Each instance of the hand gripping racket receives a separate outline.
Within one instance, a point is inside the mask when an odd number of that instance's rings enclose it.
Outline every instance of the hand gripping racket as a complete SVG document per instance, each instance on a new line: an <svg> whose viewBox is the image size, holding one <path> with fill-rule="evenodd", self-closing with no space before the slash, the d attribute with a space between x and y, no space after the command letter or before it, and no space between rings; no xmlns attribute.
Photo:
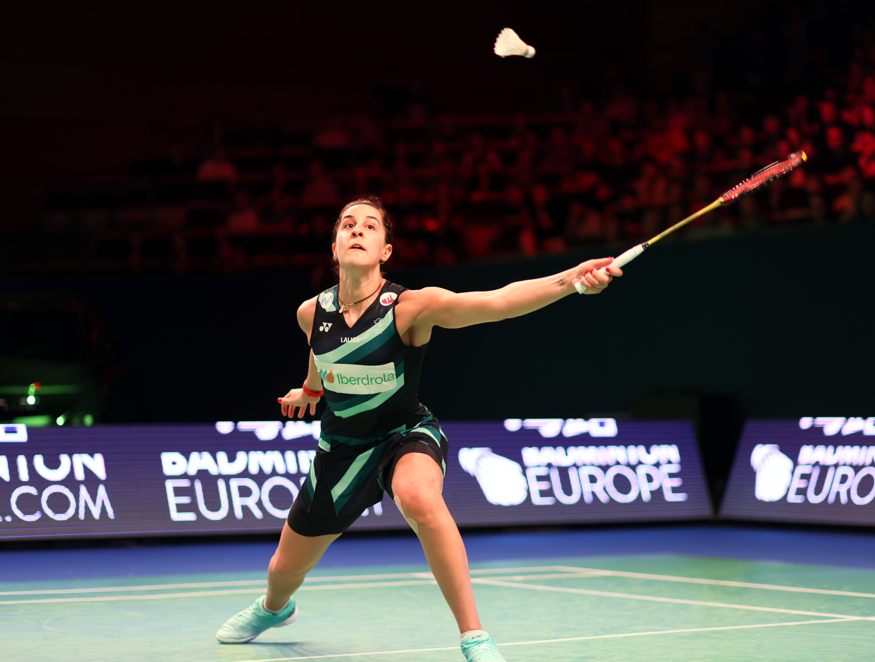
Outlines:
<svg viewBox="0 0 875 662"><path fill-rule="evenodd" d="M609 266L623 267L636 258L648 248L661 239L703 215L717 208L733 202L778 178L785 175L807 160L807 155L803 150L791 154L784 159L773 163L763 168L728 190L713 202L646 241L627 250L615 258ZM584 294L588 288L579 281L574 281L574 285L579 294Z"/></svg>

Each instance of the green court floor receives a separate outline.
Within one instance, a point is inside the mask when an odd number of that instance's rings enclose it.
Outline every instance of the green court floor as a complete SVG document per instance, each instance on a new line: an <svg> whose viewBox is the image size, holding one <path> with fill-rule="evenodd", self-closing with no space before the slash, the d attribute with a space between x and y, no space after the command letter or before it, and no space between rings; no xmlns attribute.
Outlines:
<svg viewBox="0 0 875 662"><path fill-rule="evenodd" d="M681 556L610 556L474 565L472 572L482 620L509 662L604 660L735 660L842 661L875 660L875 572L857 569ZM269 631L251 644L231 646L217 644L213 635L223 620L260 595L264 578L255 574L171 576L48 583L22 582L0 584L0 660L69 662L184 661L252 662L306 660L341 660L345 662L437 662L462 661L453 620L424 565L315 571L298 594L300 617L293 625Z"/></svg>

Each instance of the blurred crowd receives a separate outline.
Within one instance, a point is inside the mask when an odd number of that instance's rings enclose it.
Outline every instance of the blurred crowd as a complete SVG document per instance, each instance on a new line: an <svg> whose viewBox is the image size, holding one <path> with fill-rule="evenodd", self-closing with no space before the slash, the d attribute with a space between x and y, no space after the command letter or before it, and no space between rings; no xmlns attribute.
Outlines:
<svg viewBox="0 0 875 662"><path fill-rule="evenodd" d="M712 236L746 229L875 220L875 49L857 52L844 77L814 95L799 94L787 105L756 117L742 116L731 93L691 94L666 99L644 98L621 86L605 101L577 100L562 112L510 113L499 116L463 116L438 113L423 100L409 105L401 117L379 122L367 116L338 114L313 127L282 127L257 117L243 126L215 121L203 139L167 135L153 155L133 161L125 178L114 187L81 195L53 195L47 202L43 226L52 233L79 233L54 251L55 264L119 270L226 270L296 266L312 266L317 278L328 265L331 227L342 204L357 195L380 194L394 217L396 234L393 268L575 250L589 244L641 241L708 203L758 169L801 149L808 153L809 163L765 189L717 212L687 230L688 236Z"/></svg>

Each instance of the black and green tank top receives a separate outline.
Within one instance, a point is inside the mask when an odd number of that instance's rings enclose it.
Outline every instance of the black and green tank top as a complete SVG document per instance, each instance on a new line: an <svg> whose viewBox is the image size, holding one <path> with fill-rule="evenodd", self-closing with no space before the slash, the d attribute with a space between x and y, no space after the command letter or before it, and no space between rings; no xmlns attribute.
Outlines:
<svg viewBox="0 0 875 662"><path fill-rule="evenodd" d="M338 443L371 440L397 430L416 425L425 409L418 401L418 387L426 346L410 347L404 345L395 325L395 306L405 287L386 281L376 298L361 315L353 326L349 327L339 309L336 285L318 295L310 342L318 371L322 379L327 407L322 417L322 435Z"/></svg>

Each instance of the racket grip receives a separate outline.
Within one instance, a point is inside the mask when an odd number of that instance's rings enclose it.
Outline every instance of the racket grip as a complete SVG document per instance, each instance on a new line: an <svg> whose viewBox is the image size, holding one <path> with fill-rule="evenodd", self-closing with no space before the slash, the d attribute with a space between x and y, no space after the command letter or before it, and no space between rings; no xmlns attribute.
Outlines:
<svg viewBox="0 0 875 662"><path fill-rule="evenodd" d="M649 247L649 242L644 242L625 251L614 259L609 266L623 267L624 266L636 258ZM574 280L574 287L579 294L583 294L587 291L587 287L581 282L578 280Z"/></svg>

